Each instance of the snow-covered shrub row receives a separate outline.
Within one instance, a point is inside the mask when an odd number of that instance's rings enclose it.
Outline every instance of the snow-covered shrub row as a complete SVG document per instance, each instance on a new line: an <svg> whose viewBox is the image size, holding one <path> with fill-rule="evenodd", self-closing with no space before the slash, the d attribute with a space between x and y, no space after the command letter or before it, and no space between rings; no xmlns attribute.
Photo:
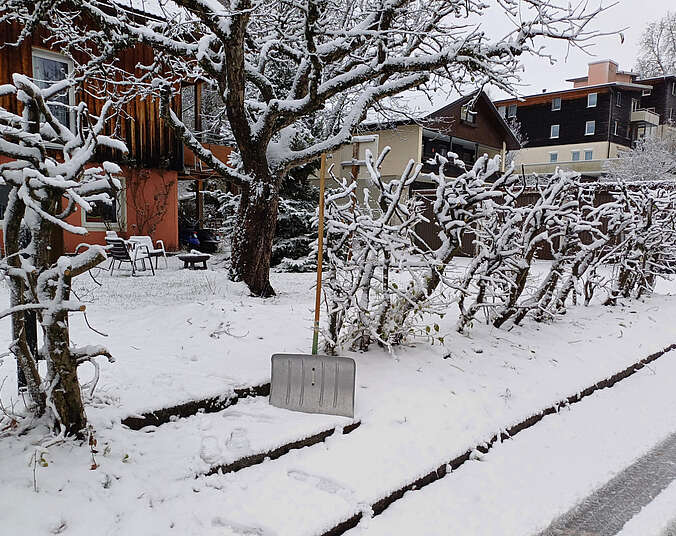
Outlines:
<svg viewBox="0 0 676 536"><path fill-rule="evenodd" d="M615 304L619 298L638 298L652 290L657 278L674 272L676 192L643 184L605 183L609 202L599 203L596 186L579 181L577 173L558 170L551 178L527 184L510 171L500 173L500 159L484 156L457 178L445 177L444 168L449 160L438 156L438 171L429 176L437 187L428 199L441 244L433 250L416 235L416 227L427 222L421 197L407 198L408 187L419 177L421 166L410 162L398 180L384 181L379 170L388 148L376 160L371 153L365 158L373 189L358 192L355 182L334 178L337 185L326 197L326 244L325 293L329 319L324 335L328 353L343 348L366 350L374 342L389 348L416 334L441 339L434 317L459 309L457 331L467 332L478 318L501 329L522 322L528 315L539 321L552 320L582 295L586 306L600 289L605 293L604 304ZM473 257L464 270L453 260L460 254L463 236L472 236ZM535 279L530 272L534 261L544 251L553 259L544 276Z"/></svg>

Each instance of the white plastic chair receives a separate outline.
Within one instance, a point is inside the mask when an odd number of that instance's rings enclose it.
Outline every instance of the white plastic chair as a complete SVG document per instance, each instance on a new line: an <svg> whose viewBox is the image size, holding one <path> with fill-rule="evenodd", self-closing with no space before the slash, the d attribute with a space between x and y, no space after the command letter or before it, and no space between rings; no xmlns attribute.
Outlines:
<svg viewBox="0 0 676 536"><path fill-rule="evenodd" d="M156 242L156 248L153 244L152 237L145 235L137 235L135 236L131 236L128 240L131 244L142 246L147 250L150 256L155 258L155 268L158 268L158 261L159 257L163 257L165 262L165 268L168 268L168 265L166 253L163 241L158 239ZM149 260L152 264L152 259Z"/></svg>

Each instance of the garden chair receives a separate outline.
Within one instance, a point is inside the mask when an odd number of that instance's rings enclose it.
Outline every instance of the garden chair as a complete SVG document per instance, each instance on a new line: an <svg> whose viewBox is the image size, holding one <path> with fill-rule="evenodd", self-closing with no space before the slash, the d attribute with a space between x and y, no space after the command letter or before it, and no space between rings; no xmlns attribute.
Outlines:
<svg viewBox="0 0 676 536"><path fill-rule="evenodd" d="M165 268L168 268L167 258L164 244L162 240L158 240L154 243L159 247L153 247L153 242L151 237L146 235L138 235L129 237L129 242L130 242L136 245L140 245L145 247L151 257L155 258L155 268L158 268L158 261L160 257L163 257L165 262Z"/></svg>
<svg viewBox="0 0 676 536"><path fill-rule="evenodd" d="M109 246L108 253L112 260L110 267L110 273L113 273L115 261L119 262L118 269L124 261L130 263L132 272L132 276L136 276L136 263L141 260L145 269L145 259L148 259L153 276L156 274L152 264L152 258L149 250L147 246L141 244L137 244L130 250L127 243L123 239L117 238L106 238L106 242Z"/></svg>

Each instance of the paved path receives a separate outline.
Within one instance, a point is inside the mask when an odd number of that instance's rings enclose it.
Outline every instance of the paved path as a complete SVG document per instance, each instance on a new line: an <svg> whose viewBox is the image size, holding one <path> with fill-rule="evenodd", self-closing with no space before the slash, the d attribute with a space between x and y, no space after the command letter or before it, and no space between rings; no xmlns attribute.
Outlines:
<svg viewBox="0 0 676 536"><path fill-rule="evenodd" d="M676 479L676 432L660 443L642 458L624 470L577 506L553 522L540 536L613 536L621 530L625 523L637 514L673 481ZM676 521L660 536L676 536Z"/></svg>

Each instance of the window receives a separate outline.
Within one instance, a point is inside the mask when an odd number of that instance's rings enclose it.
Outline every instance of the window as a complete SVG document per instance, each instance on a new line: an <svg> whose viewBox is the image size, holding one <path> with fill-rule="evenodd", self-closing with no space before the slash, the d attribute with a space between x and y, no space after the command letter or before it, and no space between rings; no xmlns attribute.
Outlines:
<svg viewBox="0 0 676 536"><path fill-rule="evenodd" d="M561 98L559 97L552 99L552 111L557 111L561 110Z"/></svg>
<svg viewBox="0 0 676 536"><path fill-rule="evenodd" d="M550 132L550 138L559 138L560 125L556 124L555 125L551 125Z"/></svg>
<svg viewBox="0 0 676 536"><path fill-rule="evenodd" d="M616 96L616 105L617 107L621 107L622 105L622 93L618 92Z"/></svg>
<svg viewBox="0 0 676 536"><path fill-rule="evenodd" d="M676 96L676 82L672 82L671 87L671 92L672 96Z"/></svg>
<svg viewBox="0 0 676 536"><path fill-rule="evenodd" d="M585 135L594 135L595 133L595 121L587 121L586 124L585 131Z"/></svg>
<svg viewBox="0 0 676 536"><path fill-rule="evenodd" d="M498 109L498 110L500 114L503 118L506 118L506 106L500 106Z"/></svg>
<svg viewBox="0 0 676 536"><path fill-rule="evenodd" d="M517 105L515 104L511 104L513 105L509 105L508 109L508 113L507 117L509 118L513 118L516 117Z"/></svg>
<svg viewBox="0 0 676 536"><path fill-rule="evenodd" d="M588 96L587 103L587 107L596 107L597 105L597 93L589 93Z"/></svg>
<svg viewBox="0 0 676 536"><path fill-rule="evenodd" d="M461 111L461 120L468 123L472 124L476 124L476 112L472 110L468 104L462 106Z"/></svg>
<svg viewBox="0 0 676 536"><path fill-rule="evenodd" d="M593 150L587 149L585 150L584 151L584 160L589 161L589 160L593 160Z"/></svg>
<svg viewBox="0 0 676 536"><path fill-rule="evenodd" d="M574 151L572 151L572 161L576 162L579 161L580 161L580 151L578 150Z"/></svg>
<svg viewBox="0 0 676 536"><path fill-rule="evenodd" d="M33 50L32 54L33 72L33 77L36 84L41 88L49 87L54 82L64 80L73 69L72 63L69 59L62 55L46 51L38 50ZM71 88L55 96L51 100L50 110L59 121L70 128L72 128L74 120L73 113L67 106L74 106L74 90Z"/></svg>
<svg viewBox="0 0 676 536"><path fill-rule="evenodd" d="M631 108L632 112L638 110L640 105L639 104L639 99L635 98L632 98L632 103Z"/></svg>
<svg viewBox="0 0 676 536"><path fill-rule="evenodd" d="M651 94L651 89L644 89L642 92L642 96L650 96Z"/></svg>
<svg viewBox="0 0 676 536"><path fill-rule="evenodd" d="M105 203L101 201L91 202L92 210L88 213L81 209L82 218L82 225L88 229L97 230L109 230L122 231L126 230L126 182L124 178L117 176L121 183L121 188L116 197L113 199L111 204Z"/></svg>
<svg viewBox="0 0 676 536"><path fill-rule="evenodd" d="M558 161L558 152L550 152L549 155L550 159L549 161L550 163L554 163Z"/></svg>
<svg viewBox="0 0 676 536"><path fill-rule="evenodd" d="M615 136L619 136L619 121L615 120L617 121L614 121L614 126L613 133Z"/></svg>

